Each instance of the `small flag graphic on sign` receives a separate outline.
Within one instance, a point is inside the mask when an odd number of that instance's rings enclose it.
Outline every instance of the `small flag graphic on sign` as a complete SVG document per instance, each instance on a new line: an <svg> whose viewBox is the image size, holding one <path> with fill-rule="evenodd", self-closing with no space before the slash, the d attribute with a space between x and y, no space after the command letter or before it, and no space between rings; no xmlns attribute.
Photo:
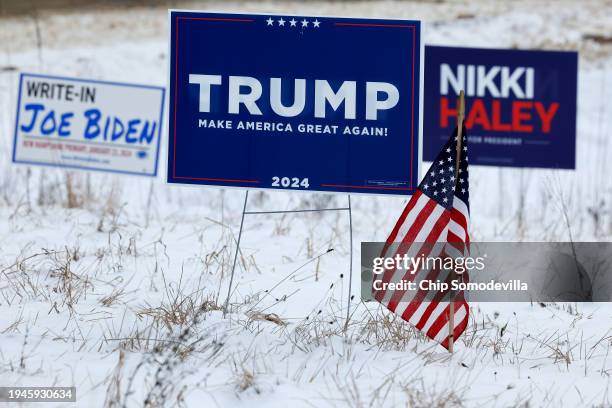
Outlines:
<svg viewBox="0 0 612 408"><path fill-rule="evenodd" d="M469 250L469 194L467 137L461 112L458 119L459 126L455 130L424 177L415 193L409 201L388 238L382 252L381 257L411 256L446 257L462 257L467 255ZM373 297L380 303L452 352L454 340L460 336L467 326L469 315L469 307L463 291L454 293L450 290L431 293L424 290L413 291L399 290L373 290ZM394 268L387 268L382 276L382 283L395 283L403 281L438 280L448 282L457 278L454 271L422 267L417 270L398 270ZM467 281L467 272L460 275L462 281Z"/></svg>

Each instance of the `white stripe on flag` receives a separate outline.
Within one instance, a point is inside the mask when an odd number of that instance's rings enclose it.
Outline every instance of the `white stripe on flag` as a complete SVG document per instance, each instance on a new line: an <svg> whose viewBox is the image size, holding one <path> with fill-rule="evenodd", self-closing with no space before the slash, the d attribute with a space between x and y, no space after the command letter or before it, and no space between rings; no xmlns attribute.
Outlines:
<svg viewBox="0 0 612 408"><path fill-rule="evenodd" d="M425 299L430 299L428 300L422 301L417 309L411 317L409 321L415 325L418 323L431 303L431 300L435 295L438 291L436 290L431 290L427 292ZM437 277L440 281L444 281L448 275L447 271L444 270L439 273ZM429 315L428 320L434 320L438 317L433 313ZM439 301L442 302L444 298Z"/></svg>
<svg viewBox="0 0 612 408"><path fill-rule="evenodd" d="M401 226L395 239L395 242L401 242L406 235L409 229L411 228L417 217L421 212L425 206L431 200L426 194L421 194L416 204L415 205L406 217L403 224Z"/></svg>
<svg viewBox="0 0 612 408"><path fill-rule="evenodd" d="M448 298L446 295L436 306L432 312L430 316L422 330L422 332L426 334L437 319L440 315L444 313L445 308L449 305ZM448 328L448 324L444 327Z"/></svg>
<svg viewBox="0 0 612 408"><path fill-rule="evenodd" d="M401 299L400 304L404 305L400 311L400 305L396 309L396 313L401 316L402 315L417 292L415 291L406 291L403 295ZM431 269L427 268L423 268L418 271L413 281L418 283L421 280L425 279L429 273ZM431 246L431 252L428 256L433 258L439 256L445 246L441 245L436 245L432 243ZM445 229L438 240L438 242L444 241L446 236ZM436 278L439 278L439 272ZM446 278L446 275L443 276Z"/></svg>
<svg viewBox="0 0 612 408"><path fill-rule="evenodd" d="M454 318L454 328L458 327L467 316L467 312L466 308L463 303L460 308L455 311ZM449 324L445 324L436 335L434 339L439 342L443 342L449 335ZM444 305L446 306L449 304L447 303Z"/></svg>
<svg viewBox="0 0 612 408"><path fill-rule="evenodd" d="M466 233L464 228L459 224L455 221L451 219L449 223L449 230L452 232L464 242L466 241Z"/></svg>
<svg viewBox="0 0 612 408"><path fill-rule="evenodd" d="M422 247L424 242L434 227L436 223L445 210L441 205L436 205L431 214L425 222L423 226L416 236L414 241L405 253L409 257L416 257ZM394 271L394 272L389 281L395 283L400 282L406 273L404 269ZM381 302L387 306L395 291L387 290ZM437 241L442 241L446 240L446 228L444 228L438 238L437 236ZM400 251L396 251L393 256L398 255Z"/></svg>
<svg viewBox="0 0 612 408"><path fill-rule="evenodd" d="M466 221L469 221L469 211L465 203L460 199L456 196L455 196L453 200L453 207L456 209L464 215L466 219Z"/></svg>

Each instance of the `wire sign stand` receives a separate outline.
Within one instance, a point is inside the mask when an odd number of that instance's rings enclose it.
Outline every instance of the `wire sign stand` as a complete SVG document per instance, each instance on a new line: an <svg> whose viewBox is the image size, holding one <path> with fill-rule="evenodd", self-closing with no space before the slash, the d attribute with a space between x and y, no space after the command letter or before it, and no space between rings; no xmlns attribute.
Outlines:
<svg viewBox="0 0 612 408"><path fill-rule="evenodd" d="M291 210L265 211L247 211L247 206L249 191L246 189L240 225L230 278L227 297L224 304L223 313L224 317L226 316L232 291L234 277L238 254L240 249L240 245L243 229L245 215L279 214L294 213L320 212L339 211L347 211L349 218L349 244L350 250L349 273L349 283L346 318L345 329L347 327L350 315L351 296L352 284L353 256L353 232L352 221L351 198L349 193L348 198L348 207L313 209Z"/></svg>

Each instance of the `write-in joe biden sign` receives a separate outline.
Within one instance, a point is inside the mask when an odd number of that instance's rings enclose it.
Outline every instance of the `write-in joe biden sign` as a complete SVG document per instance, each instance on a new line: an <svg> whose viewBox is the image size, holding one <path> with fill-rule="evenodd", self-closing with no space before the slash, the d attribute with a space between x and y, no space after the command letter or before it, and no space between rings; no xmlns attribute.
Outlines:
<svg viewBox="0 0 612 408"><path fill-rule="evenodd" d="M160 87L50 76L24 73L20 76L19 96L15 126L13 161L19 163L47 165L88 170L98 170L148 176L156 176L163 113L164 89Z"/></svg>
<svg viewBox="0 0 612 408"><path fill-rule="evenodd" d="M426 46L425 51L424 160L433 160L456 123L456 99L460 89L464 89L466 97L466 125L470 140L469 164L504 166L575 169L577 74L577 52L569 52L486 49Z"/></svg>
<svg viewBox="0 0 612 408"><path fill-rule="evenodd" d="M168 182L243 187L410 195L417 186L419 163L419 119L420 25L418 21L354 19L298 16L202 13L171 11L170 104Z"/></svg>

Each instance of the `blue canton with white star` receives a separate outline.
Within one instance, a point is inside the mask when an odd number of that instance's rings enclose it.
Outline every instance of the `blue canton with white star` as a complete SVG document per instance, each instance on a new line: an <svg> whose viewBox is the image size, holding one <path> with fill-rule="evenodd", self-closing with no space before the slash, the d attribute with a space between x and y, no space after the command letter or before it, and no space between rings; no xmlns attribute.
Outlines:
<svg viewBox="0 0 612 408"><path fill-rule="evenodd" d="M463 127L462 134L462 145L460 163L458 171L456 176L456 159L457 127L454 131L453 134L446 143L419 185L419 189L426 195L448 210L452 209L454 196L460 199L469 207L468 154L467 136L465 127Z"/></svg>

